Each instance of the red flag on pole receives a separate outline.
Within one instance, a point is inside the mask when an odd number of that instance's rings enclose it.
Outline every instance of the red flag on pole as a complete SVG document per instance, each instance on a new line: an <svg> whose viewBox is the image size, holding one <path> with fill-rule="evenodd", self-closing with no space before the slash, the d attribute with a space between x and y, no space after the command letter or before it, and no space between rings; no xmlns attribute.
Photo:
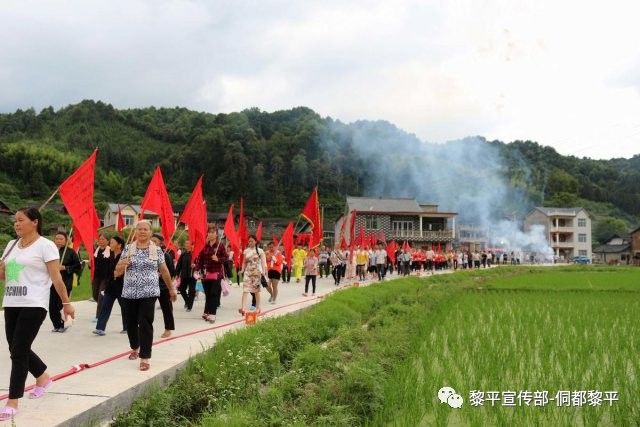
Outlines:
<svg viewBox="0 0 640 427"><path fill-rule="evenodd" d="M116 226L116 232L121 232L125 227L124 219L123 218L121 208L119 204L118 206L118 210Z"/></svg>
<svg viewBox="0 0 640 427"><path fill-rule="evenodd" d="M272 241L274 245L275 246L277 247L279 243L277 236L274 234L272 234Z"/></svg>
<svg viewBox="0 0 640 427"><path fill-rule="evenodd" d="M404 242L402 247L403 251L408 252L411 248L411 247L406 239L405 242Z"/></svg>
<svg viewBox="0 0 640 427"><path fill-rule="evenodd" d="M231 245L232 249L234 253L233 260L236 267L240 267L241 254L239 238L235 228L233 210L233 205L234 204L230 205L224 228L224 235Z"/></svg>
<svg viewBox="0 0 640 427"><path fill-rule="evenodd" d="M194 258L197 257L205 246L208 230L208 225L206 207L206 202L203 197L202 184L203 177L201 176L198 180L186 204L179 221L188 226L188 235L193 247Z"/></svg>
<svg viewBox="0 0 640 427"><path fill-rule="evenodd" d="M90 259L91 267L93 266L93 247L94 237L97 236L97 229L99 225L99 220L96 224L96 212L94 202L94 187L95 167L97 152L97 148L82 165L59 186L60 196L67 211L73 222L73 230L77 240L74 240L74 248L76 241L84 244ZM94 269L92 267L91 274L93 275Z"/></svg>
<svg viewBox="0 0 640 427"><path fill-rule="evenodd" d="M394 241L392 241L386 245L386 251L392 263L394 264L396 263L396 259L397 243Z"/></svg>
<svg viewBox="0 0 640 427"><path fill-rule="evenodd" d="M263 230L263 225L261 220L259 223L255 234L257 242L261 242L262 238Z"/></svg>
<svg viewBox="0 0 640 427"><path fill-rule="evenodd" d="M309 243L309 248L314 248L320 245L323 239L323 232L320 214L320 209L317 186L315 187L308 200L301 214L301 216L309 222L311 226L311 237Z"/></svg>
<svg viewBox="0 0 640 427"><path fill-rule="evenodd" d="M241 198L240 203L240 211L238 231L238 236L241 249L243 250L246 248L248 240L248 229L244 213L244 209L243 198Z"/></svg>
<svg viewBox="0 0 640 427"><path fill-rule="evenodd" d="M165 240L167 248L174 248L175 249L171 239L175 231L175 220L169 197L165 185L159 165L155 171L141 204L141 218L144 218L144 214L145 210L149 211L153 211L159 215L162 229L162 234Z"/></svg>
<svg viewBox="0 0 640 427"><path fill-rule="evenodd" d="M292 264L291 263L292 254L294 246L294 225L291 221L286 228L282 236L282 243L284 250L285 254L285 258L288 266L290 268Z"/></svg>

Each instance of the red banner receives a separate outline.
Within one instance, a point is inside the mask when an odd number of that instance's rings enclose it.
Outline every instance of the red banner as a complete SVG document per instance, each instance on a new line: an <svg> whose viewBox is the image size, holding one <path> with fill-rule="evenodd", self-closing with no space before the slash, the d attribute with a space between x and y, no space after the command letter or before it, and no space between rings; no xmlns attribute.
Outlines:
<svg viewBox="0 0 640 427"><path fill-rule="evenodd" d="M124 219L123 218L121 208L119 204L118 206L118 210L116 226L116 232L121 232L125 227Z"/></svg>
<svg viewBox="0 0 640 427"><path fill-rule="evenodd" d="M84 163L70 176L60 185L59 190L60 196L65 207L73 223L73 231L75 235L74 243L81 241L87 251L91 265L93 267L93 245L99 225L96 221L97 216L94 204L94 187L95 167L97 152L97 148ZM93 277L94 268L92 268L91 271Z"/></svg>
<svg viewBox="0 0 640 427"><path fill-rule="evenodd" d="M292 264L291 263L292 254L294 246L294 225L291 221L286 228L282 236L282 243L288 268L291 268Z"/></svg>
<svg viewBox="0 0 640 427"><path fill-rule="evenodd" d="M320 245L323 239L323 234L322 223L320 213L320 209L317 186L311 194L301 214L301 216L309 222L311 226L311 237L309 243L309 248L314 248Z"/></svg>
<svg viewBox="0 0 640 427"><path fill-rule="evenodd" d="M171 240L175 231L175 224L174 213L172 209L169 197L165 186L160 167L157 167L141 204L141 219L144 218L144 211L152 211L159 215L161 224L162 232L166 245L167 249L175 248Z"/></svg>
<svg viewBox="0 0 640 427"><path fill-rule="evenodd" d="M180 222L184 223L188 228L188 235L193 247L194 258L199 255L205 245L207 236L208 228L206 205L203 195L202 186L202 175L198 180L196 184L180 218Z"/></svg>

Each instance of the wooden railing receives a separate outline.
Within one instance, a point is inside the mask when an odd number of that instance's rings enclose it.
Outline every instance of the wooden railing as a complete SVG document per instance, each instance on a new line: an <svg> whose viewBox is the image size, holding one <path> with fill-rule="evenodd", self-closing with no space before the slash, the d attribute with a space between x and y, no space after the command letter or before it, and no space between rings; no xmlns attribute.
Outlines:
<svg viewBox="0 0 640 427"><path fill-rule="evenodd" d="M441 240L452 239L454 236L453 230L424 231L420 232L421 231L412 230L414 231L391 231L390 237L394 239L424 239L436 241Z"/></svg>

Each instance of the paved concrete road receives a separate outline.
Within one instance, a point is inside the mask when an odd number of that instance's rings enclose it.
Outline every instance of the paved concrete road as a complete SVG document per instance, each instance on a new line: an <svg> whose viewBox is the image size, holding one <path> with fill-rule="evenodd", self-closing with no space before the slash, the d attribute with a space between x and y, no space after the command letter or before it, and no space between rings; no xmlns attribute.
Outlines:
<svg viewBox="0 0 640 427"><path fill-rule="evenodd" d="M156 340L151 361L151 369L147 372L138 371L139 361L131 361L127 359L129 347L126 334L120 334L121 324L120 309L116 302L107 329L107 335L102 337L91 334L96 325L91 320L95 311L95 304L89 301L76 303L76 321L64 334L50 332L52 328L50 321L46 319L34 344L34 351L48 364L48 371L52 376L70 371L74 366L91 365L120 354L119 358L99 366L84 369L72 375L56 380L44 398L36 400L21 398L19 412L14 422L18 427L68 425L83 425L93 420L98 424L103 424L119 409L127 406L134 395L155 384L168 382L190 357L211 347L219 336L230 330L244 326L244 321L237 311L240 305L241 289L233 287L230 296L222 298L222 307L218 312L217 321L214 325L204 322L201 318L204 302L203 296L195 303L192 313L187 313L183 308L183 302L180 296L174 306L176 325L173 339L163 340L159 337L165 329L160 309L155 311L154 334ZM280 293L277 305L263 304L264 317L283 315L303 308L318 302L320 298L302 297L303 283L297 284L293 282L289 284L280 284ZM10 360L4 335L0 340L0 395L7 395L10 370ZM317 296L325 295L336 290L332 279L318 280ZM26 382L28 386L35 383L31 375ZM268 294L263 289L262 296L268 300ZM3 315L0 321L4 330ZM199 332L192 335L182 336L192 332Z"/></svg>

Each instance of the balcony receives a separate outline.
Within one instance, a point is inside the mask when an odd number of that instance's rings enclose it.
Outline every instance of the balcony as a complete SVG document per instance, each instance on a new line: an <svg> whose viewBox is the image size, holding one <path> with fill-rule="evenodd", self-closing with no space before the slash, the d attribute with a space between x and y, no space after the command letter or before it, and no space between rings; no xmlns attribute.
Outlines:
<svg viewBox="0 0 640 427"><path fill-rule="evenodd" d="M550 232L555 233L553 232L568 233L572 233L575 231L573 226L551 226L550 231Z"/></svg>
<svg viewBox="0 0 640 427"><path fill-rule="evenodd" d="M423 232L413 230L411 231L406 231L393 231L389 234L391 239L397 239L436 241L443 241L450 240L454 238L453 230L425 231L421 231Z"/></svg>
<svg viewBox="0 0 640 427"><path fill-rule="evenodd" d="M572 241L558 242L553 241L551 245L554 248L574 248L575 246L575 242Z"/></svg>

